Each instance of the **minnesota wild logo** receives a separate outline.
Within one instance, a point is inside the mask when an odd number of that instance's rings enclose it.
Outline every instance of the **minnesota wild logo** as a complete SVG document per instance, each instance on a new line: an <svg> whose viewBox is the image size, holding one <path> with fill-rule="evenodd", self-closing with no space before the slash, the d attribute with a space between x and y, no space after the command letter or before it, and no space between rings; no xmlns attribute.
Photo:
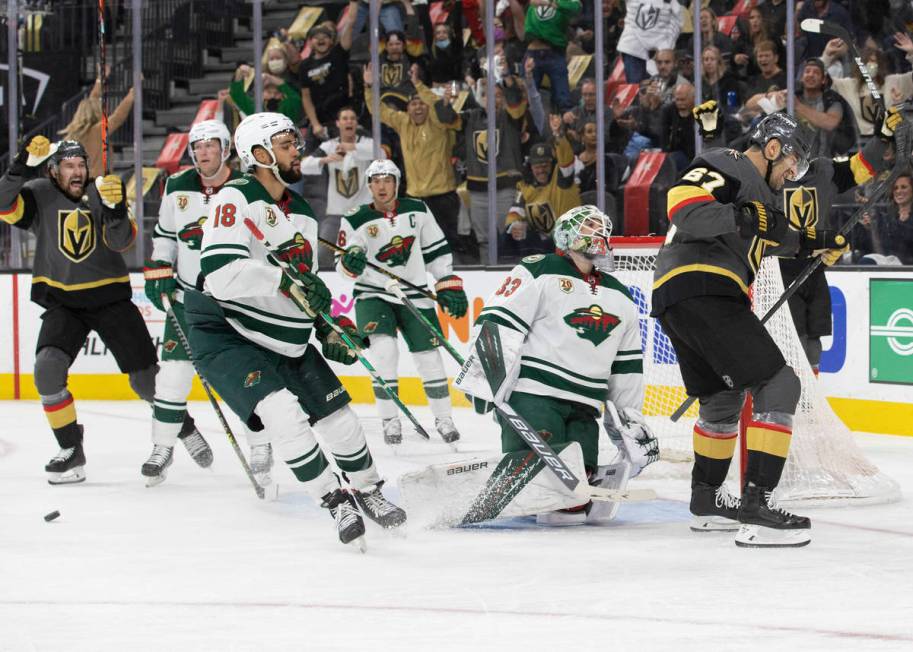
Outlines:
<svg viewBox="0 0 913 652"><path fill-rule="evenodd" d="M168 339L163 345L164 350L170 353L174 351L177 347L177 341Z"/></svg>
<svg viewBox="0 0 913 652"><path fill-rule="evenodd" d="M596 347L604 342L621 320L615 315L604 312L600 306L594 304L587 308L578 308L564 317L564 322L576 332L578 336L592 342Z"/></svg>
<svg viewBox="0 0 913 652"><path fill-rule="evenodd" d="M261 371L257 370L249 373L246 377L244 384L244 388L250 388L260 383L261 377Z"/></svg>
<svg viewBox="0 0 913 652"><path fill-rule="evenodd" d="M194 222L188 223L185 227L178 232L178 237L189 249L197 251L201 249L203 233L202 228L207 219L205 216Z"/></svg>
<svg viewBox="0 0 913 652"><path fill-rule="evenodd" d="M376 257L378 261L389 264L391 267L404 266L408 260L416 237L412 236L402 237L396 234L389 243L381 248Z"/></svg>

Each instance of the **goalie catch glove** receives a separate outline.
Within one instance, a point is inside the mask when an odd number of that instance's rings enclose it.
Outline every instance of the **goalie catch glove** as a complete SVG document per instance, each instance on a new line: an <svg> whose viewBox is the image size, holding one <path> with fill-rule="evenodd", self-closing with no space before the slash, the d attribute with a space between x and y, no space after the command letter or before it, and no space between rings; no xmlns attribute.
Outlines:
<svg viewBox="0 0 913 652"><path fill-rule="evenodd" d="M738 233L741 237L746 238L757 236L770 242L781 243L787 230L788 224L785 214L775 207L766 205L759 201L750 201L742 204L735 212L735 221Z"/></svg>
<svg viewBox="0 0 913 652"><path fill-rule="evenodd" d="M604 424L609 437L618 449L619 455L631 463L632 467L630 478L636 477L645 467L659 459L659 444L641 413L633 408L625 408L619 413L612 402L608 400L604 417Z"/></svg>

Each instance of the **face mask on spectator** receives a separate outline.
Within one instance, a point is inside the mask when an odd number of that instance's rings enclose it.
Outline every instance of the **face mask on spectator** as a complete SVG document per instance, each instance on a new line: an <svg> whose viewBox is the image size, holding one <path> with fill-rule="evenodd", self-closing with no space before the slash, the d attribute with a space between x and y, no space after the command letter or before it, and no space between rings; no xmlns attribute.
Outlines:
<svg viewBox="0 0 913 652"><path fill-rule="evenodd" d="M435 43L436 46L441 49L445 49L449 47L450 41L449 39L442 39L440 40L436 40Z"/></svg>
<svg viewBox="0 0 913 652"><path fill-rule="evenodd" d="M495 42L506 40L506 34L503 29L499 27L495 27L494 33L495 37Z"/></svg>
<svg viewBox="0 0 913 652"><path fill-rule="evenodd" d="M878 73L878 62L869 62L865 64L870 76L875 77Z"/></svg>
<svg viewBox="0 0 913 652"><path fill-rule="evenodd" d="M286 62L281 59L272 59L268 61L268 67L270 72L274 74L281 74L285 72L287 68Z"/></svg>

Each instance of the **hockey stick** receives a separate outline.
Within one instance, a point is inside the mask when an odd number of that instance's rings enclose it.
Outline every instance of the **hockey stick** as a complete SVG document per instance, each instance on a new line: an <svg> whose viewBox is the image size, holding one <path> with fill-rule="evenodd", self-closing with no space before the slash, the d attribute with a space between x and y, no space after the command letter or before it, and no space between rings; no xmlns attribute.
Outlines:
<svg viewBox="0 0 913 652"><path fill-rule="evenodd" d="M211 387L202 374L193 357L190 345L173 309L170 299L166 293L162 293L161 298L168 318L171 322L192 365L229 441L233 448L247 476L255 489L257 496L261 499L265 499L265 490L256 480L248 463L226 419L217 400L214 395Z"/></svg>
<svg viewBox="0 0 913 652"><path fill-rule="evenodd" d="M320 318L336 332L350 350L354 352L358 359L366 369L376 384L388 395L411 422L418 433L427 441L430 437L417 419L399 398L398 393L389 386L363 354L364 350L360 346L356 345L346 332L342 329L328 313L322 312L315 314L311 309L301 289L287 271L288 265L273 254L274 249L263 233L249 218L245 218L244 224L253 235L267 250L272 261L279 266L285 276L293 281L289 289L290 296L299 308L313 318Z"/></svg>
<svg viewBox="0 0 913 652"><path fill-rule="evenodd" d="M895 165L890 175L881 182L869 198L866 204L862 205L838 231L838 234L845 236L854 228L871 206L879 202L892 188L894 182L907 166L906 161L910 154L910 139L913 134L913 127L904 121L895 132ZM816 256L810 262L794 280L775 303L767 311L760 320L762 325L766 324L774 315L799 289L823 262L822 256ZM674 422L678 421L698 398L690 395L675 411L669 418Z"/></svg>
<svg viewBox="0 0 913 652"><path fill-rule="evenodd" d="M616 501L652 500L656 497L655 491L647 489L618 491L594 487L584 484L583 490L579 490L580 481L531 425L508 404L503 403L494 403L494 409L506 422L529 446L532 450L555 474L568 489L579 496L595 500ZM494 395L505 379L505 372L500 351L500 338L495 327L484 321L476 346L487 379ZM462 366L466 362L463 358L436 327L426 318L400 288L388 283L387 288L399 297L408 310L441 342L455 360Z"/></svg>
<svg viewBox="0 0 913 652"><path fill-rule="evenodd" d="M841 39L845 43L852 58L863 78L870 93L875 101L879 103L882 109L886 108L883 98L848 30L836 23L819 19L809 18L803 20L800 25L801 30L812 33L819 33Z"/></svg>
<svg viewBox="0 0 913 652"><path fill-rule="evenodd" d="M108 158L108 124L107 101L107 85L106 52L105 34L106 30L105 23L105 0L98 0L99 64L101 87L101 128L102 150L102 165L105 175L109 173Z"/></svg>
<svg viewBox="0 0 913 652"><path fill-rule="evenodd" d="M437 295L424 288L416 285L386 269L370 261L366 261L366 265L391 279L408 287L420 293L427 298L437 302ZM319 243L339 254L345 253L346 249L342 248L327 240L322 238L318 238Z"/></svg>

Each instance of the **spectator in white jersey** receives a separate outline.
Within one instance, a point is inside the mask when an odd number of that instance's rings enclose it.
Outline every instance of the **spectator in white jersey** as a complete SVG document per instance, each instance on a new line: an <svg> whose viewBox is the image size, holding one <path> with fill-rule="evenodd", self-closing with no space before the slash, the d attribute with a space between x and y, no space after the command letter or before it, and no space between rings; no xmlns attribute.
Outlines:
<svg viewBox="0 0 913 652"><path fill-rule="evenodd" d="M371 201L371 195L365 180L365 171L373 159L374 142L372 138L358 133L358 116L351 107L344 107L337 112L336 125L339 135L322 143L317 150L302 160L300 169L303 175L320 175L326 167L329 173L326 215L319 222L319 237L334 242L338 233L341 216L350 209ZM320 267L329 267L333 265L333 251L321 247L318 258ZM377 157L383 160L386 156L381 148Z"/></svg>

